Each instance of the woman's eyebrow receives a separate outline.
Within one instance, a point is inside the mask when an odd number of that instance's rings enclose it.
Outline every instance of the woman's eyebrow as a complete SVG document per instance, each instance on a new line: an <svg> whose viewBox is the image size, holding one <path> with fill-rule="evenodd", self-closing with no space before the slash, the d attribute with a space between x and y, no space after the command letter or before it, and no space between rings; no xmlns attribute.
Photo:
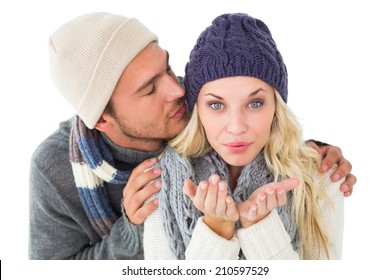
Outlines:
<svg viewBox="0 0 390 280"><path fill-rule="evenodd" d="M257 94L261 91L265 91L264 90L261 86L260 88L256 89L250 93L249 93L248 97L251 97ZM203 96L211 96L217 99L222 100L223 100L223 97L220 96L210 92L208 93L207 93Z"/></svg>

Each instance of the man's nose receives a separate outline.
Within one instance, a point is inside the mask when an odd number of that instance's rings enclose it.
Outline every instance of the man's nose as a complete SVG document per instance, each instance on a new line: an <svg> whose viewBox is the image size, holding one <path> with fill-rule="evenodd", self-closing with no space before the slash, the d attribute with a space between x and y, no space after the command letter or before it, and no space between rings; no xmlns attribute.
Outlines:
<svg viewBox="0 0 390 280"><path fill-rule="evenodd" d="M178 80L174 77L168 75L164 77L164 90L166 94L167 98L167 102L172 102L184 96L185 92L181 85L179 84Z"/></svg>

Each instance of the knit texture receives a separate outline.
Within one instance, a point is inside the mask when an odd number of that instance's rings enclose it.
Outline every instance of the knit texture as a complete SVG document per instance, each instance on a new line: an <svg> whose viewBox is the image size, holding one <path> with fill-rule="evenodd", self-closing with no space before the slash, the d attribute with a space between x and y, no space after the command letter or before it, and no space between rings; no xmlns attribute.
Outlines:
<svg viewBox="0 0 390 280"><path fill-rule="evenodd" d="M71 129L70 140L70 160L77 189L86 214L92 226L101 237L108 235L114 223L118 218L115 214L109 202L104 182L108 182L114 184L126 184L130 175L131 171L120 171L112 166L113 160L113 156L97 130L88 129L80 117L76 116Z"/></svg>
<svg viewBox="0 0 390 280"><path fill-rule="evenodd" d="M229 241L214 232L205 224L202 217L198 219L189 244L186 250L185 255L187 260L222 260L226 259L237 260L240 250L246 259L255 260L296 260L300 259L298 250L294 250L290 235L288 234L277 209L273 209L268 216L250 227L236 230L236 234ZM343 243L344 197L342 192L340 192L340 185L346 179L344 178L338 182L332 182L330 176L334 170L333 168L325 174L321 175L319 170L314 170L311 177L317 182L315 186L326 192L331 201L319 199L318 204L321 216L324 222L324 228L328 231L330 244L329 248L329 255L330 259L341 259ZM155 211L145 220L144 243L144 247L145 259L161 260L176 259L178 258L172 254L163 226L163 219L160 211ZM319 245L317 241L313 240L313 254L307 259L328 259L323 249Z"/></svg>
<svg viewBox="0 0 390 280"><path fill-rule="evenodd" d="M260 20L241 13L235 14L225 14L218 17L200 35L190 55L190 59L186 66L184 83L186 90L186 96L189 109L192 110L196 102L198 94L205 83L218 79L235 76L248 76L260 79L272 86L277 90L286 103L288 92L287 85L288 81L287 70L282 57L273 39L270 31L266 25Z"/></svg>
<svg viewBox="0 0 390 280"><path fill-rule="evenodd" d="M193 206L192 201L184 194L182 190L184 182L187 178L191 178L197 186L202 180L208 180L212 174L218 174L222 179L229 183L228 171L227 167L223 160L214 151L200 158L189 159L181 156L171 148L168 147L160 161L159 164L163 171L162 176L163 187L159 194L161 215L163 219L163 227L169 243L170 248L174 255L179 259L185 259L185 251L190 241L197 221L203 214ZM248 199L251 194L258 188L268 183L273 181L273 176L267 167L262 151L251 163L245 166L238 180L236 188L233 193L228 188L228 192L233 198L236 204ZM294 222L291 218L290 207L291 209L291 197L289 194L288 199L288 203L278 208L278 213L292 241L294 250L298 249L299 240L296 226ZM236 227L240 227L239 222Z"/></svg>
<svg viewBox="0 0 390 280"><path fill-rule="evenodd" d="M49 63L51 76L55 84L61 93L71 105L89 128L93 128L104 110L124 70L131 60L150 43L157 40L157 36L136 19L108 13L90 13L76 18L66 23L53 33L49 40Z"/></svg>

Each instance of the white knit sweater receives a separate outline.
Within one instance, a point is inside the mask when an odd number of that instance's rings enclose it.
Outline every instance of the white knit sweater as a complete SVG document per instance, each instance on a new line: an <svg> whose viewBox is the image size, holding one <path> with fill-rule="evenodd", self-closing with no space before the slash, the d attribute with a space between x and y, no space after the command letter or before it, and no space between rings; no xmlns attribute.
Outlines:
<svg viewBox="0 0 390 280"><path fill-rule="evenodd" d="M196 225L190 242L186 250L186 259L196 259L201 260L212 259L216 260L229 259L233 260L238 259L240 248L247 259L299 259L298 253L293 250L289 236L275 208L268 216L251 227L238 229L233 237L229 241L215 233L204 223L203 218L199 218ZM320 182L319 187L324 189L332 202L331 205L323 200L319 201L319 208L327 230L330 241L329 254L330 259L341 259L343 239L344 207L344 198L342 193L339 188L344 179L337 182L333 183L330 178L331 171L325 174ZM167 238L164 231L160 211L156 210L150 215L145 222L144 227L144 253L145 259L159 259L163 260L176 259L174 255L170 250ZM318 244L313 244L313 255L312 259L325 259L326 257L319 249Z"/></svg>

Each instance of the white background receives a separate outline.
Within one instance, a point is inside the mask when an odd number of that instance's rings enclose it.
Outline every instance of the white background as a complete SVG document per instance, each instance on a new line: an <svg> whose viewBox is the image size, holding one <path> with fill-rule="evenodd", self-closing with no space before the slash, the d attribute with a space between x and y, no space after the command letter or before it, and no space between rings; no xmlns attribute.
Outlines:
<svg viewBox="0 0 390 280"><path fill-rule="evenodd" d="M68 20L85 13L100 11L105 11L138 18L159 36L160 45L170 52L170 62L177 75L183 75L185 63L199 33L217 16L226 12L244 12L261 19L268 25L287 65L289 76L289 105L303 123L305 138L318 139L341 147L345 156L353 165L353 172L358 178L352 197L346 199L344 246L343 261L315 265L320 277L339 276L379 275L387 270L389 246L389 184L387 180L389 152L389 82L390 48L389 37L390 17L384 1L287 1L221 1L204 0L178 1L117 1L79 0L43 1L14 0L0 2L0 30L1 144L1 203L0 257L3 262L2 274L34 276L37 272L42 277L61 271L57 276L72 274L62 262L33 262L27 260L28 230L28 184L29 160L36 146L56 128L59 122L70 117L74 112L57 91L50 79L48 71L47 40L53 31ZM293 268L299 277L313 266L292 266L284 262L277 273L288 276ZM121 269L117 267L105 270L106 276L119 277ZM89 273L99 271L95 264L89 264ZM279 264L271 263L276 269ZM79 276L87 272L81 270Z"/></svg>

